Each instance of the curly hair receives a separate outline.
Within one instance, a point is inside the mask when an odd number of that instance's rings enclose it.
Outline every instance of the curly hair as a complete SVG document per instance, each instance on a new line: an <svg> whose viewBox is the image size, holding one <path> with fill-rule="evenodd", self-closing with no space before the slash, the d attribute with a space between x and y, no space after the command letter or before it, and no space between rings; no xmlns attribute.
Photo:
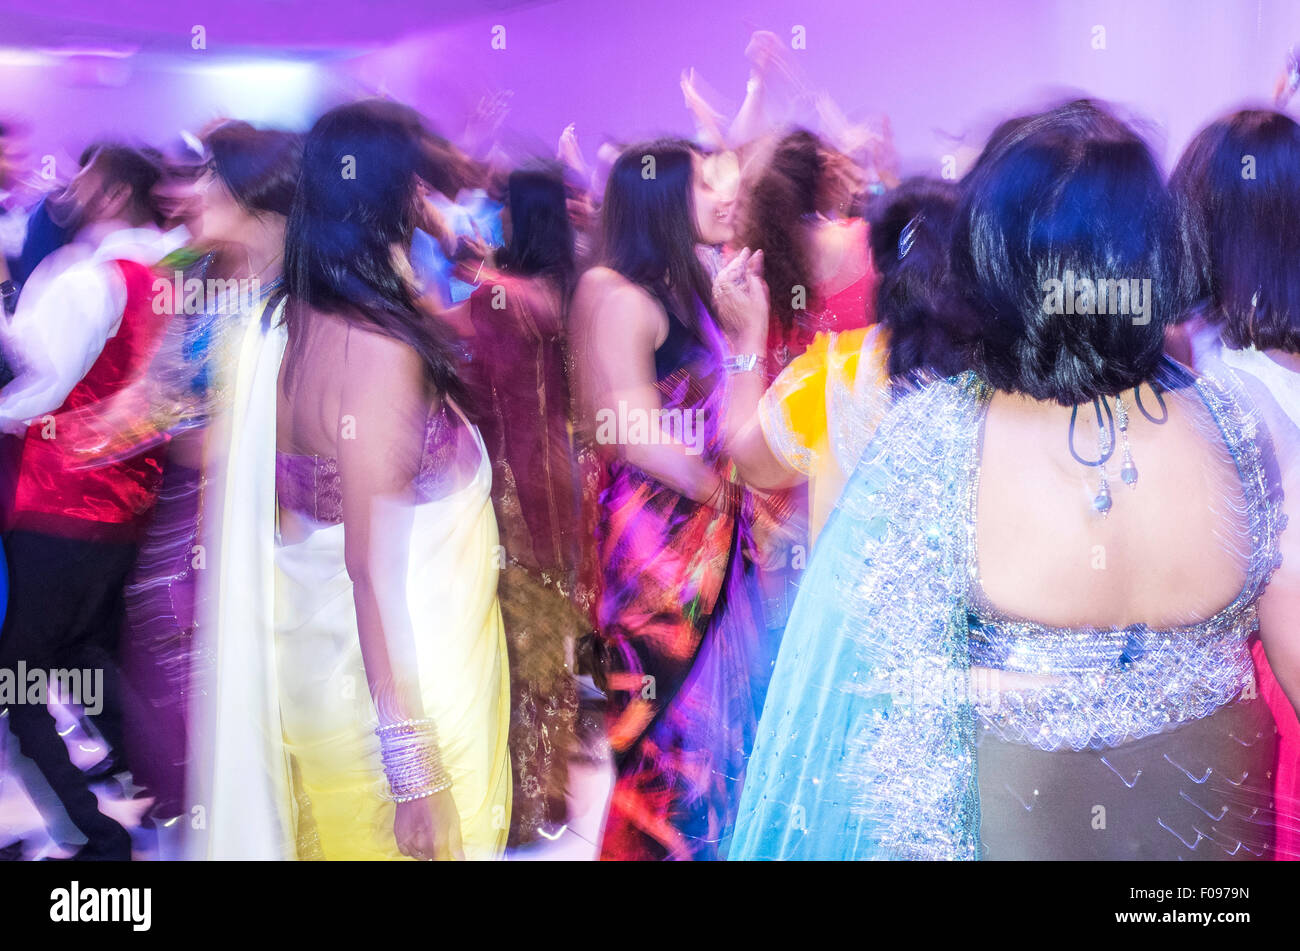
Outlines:
<svg viewBox="0 0 1300 951"><path fill-rule="evenodd" d="M803 288L805 299L811 291L812 270L807 247L806 220L818 211L817 200L825 167L823 148L818 138L802 128L782 137L746 198L746 211L739 238L744 246L763 251L765 281L768 287L772 314L787 331L799 318L794 306L795 288Z"/></svg>

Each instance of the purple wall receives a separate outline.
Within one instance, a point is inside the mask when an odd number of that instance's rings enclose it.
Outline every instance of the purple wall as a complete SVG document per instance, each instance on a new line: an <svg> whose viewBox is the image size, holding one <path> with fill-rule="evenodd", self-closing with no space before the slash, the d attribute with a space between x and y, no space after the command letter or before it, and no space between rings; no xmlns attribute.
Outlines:
<svg viewBox="0 0 1300 951"><path fill-rule="evenodd" d="M423 108L443 131L455 136L479 96L501 88L514 91L507 127L549 152L564 124L574 120L589 159L604 135L620 138L692 131L677 84L682 67L693 66L724 108L735 109L742 97L747 68L742 52L751 30L767 28L788 40L795 25L806 27L807 50L790 53L812 87L826 89L851 116L889 114L908 170L938 172L942 156L978 146L995 120L1071 91L1083 91L1124 104L1151 121L1167 161L1201 123L1241 101L1267 97L1287 46L1300 39L1300 5L1292 0L894 0L712 0L659 0L653 3L557 0L477 15L463 3L453 18L445 1L427 19L428 29L369 53L355 54L356 33L336 36L337 57L249 71L231 68L232 59L196 62L194 55L160 53L156 38L144 51L119 63L44 60L24 50L0 49L0 114L17 113L34 121L32 153L74 154L91 137L108 132L158 139L223 113L296 127L343 94L382 90ZM266 45L246 48L274 63L296 19L312 18L311 42L322 43L332 7L354 11L363 5L326 0L257 4L268 18ZM777 111L809 124L812 117L778 89ZM493 50L491 28L506 27L506 49ZM1092 48L1095 26L1105 28L1105 50ZM0 47L5 47L4 0L0 0ZM239 38L248 45L259 33L246 28ZM404 13L402 28L423 22ZM232 9L248 6L241 0L226 0ZM94 32L82 22L75 35Z"/></svg>
<svg viewBox="0 0 1300 951"><path fill-rule="evenodd" d="M742 99L747 70L742 51L752 29L768 29L788 40L795 24L806 27L807 50L792 53L813 87L826 89L851 116L890 114L898 144L910 169L938 172L941 156L952 153L959 141L976 148L996 120L1069 92L1086 92L1127 106L1156 125L1155 142L1177 149L1210 117L1245 100L1268 97L1287 46L1300 40L1300 4L1290 0L897 0L840 0L812 3L802 0L660 0L654 3L610 3L606 0L562 0L547 5L474 19L435 36L408 39L380 53L359 57L345 67L365 85L386 87L420 106L445 128L454 131L469 106L484 92L503 88L515 91L509 125L553 143L566 122L575 121L589 158L601 134L628 138L661 131L690 132L678 85L680 71L691 65L731 109ZM491 49L491 26L506 26L506 50ZM1105 49L1093 49L1095 26L1105 28ZM795 109L790 117L812 120Z"/></svg>

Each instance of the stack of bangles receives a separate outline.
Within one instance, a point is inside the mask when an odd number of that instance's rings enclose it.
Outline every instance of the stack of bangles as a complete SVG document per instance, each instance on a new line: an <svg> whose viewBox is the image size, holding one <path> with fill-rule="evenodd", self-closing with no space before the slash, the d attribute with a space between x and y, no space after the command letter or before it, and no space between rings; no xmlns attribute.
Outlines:
<svg viewBox="0 0 1300 951"><path fill-rule="evenodd" d="M382 764L390 786L390 797L394 802L401 803L428 797L448 789L452 784L442 764L438 748L434 720L427 718L406 720L380 726L374 731L380 740Z"/></svg>

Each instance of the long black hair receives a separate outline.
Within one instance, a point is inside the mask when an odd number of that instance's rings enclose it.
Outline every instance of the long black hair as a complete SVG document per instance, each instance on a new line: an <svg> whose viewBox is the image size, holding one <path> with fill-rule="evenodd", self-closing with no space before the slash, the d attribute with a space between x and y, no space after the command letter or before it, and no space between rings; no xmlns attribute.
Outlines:
<svg viewBox="0 0 1300 951"><path fill-rule="evenodd" d="M526 277L541 276L552 282L566 302L575 283L574 236L568 213L566 187L561 173L554 168L518 169L509 175L507 189L511 236L499 260L506 270Z"/></svg>
<svg viewBox="0 0 1300 951"><path fill-rule="evenodd" d="M697 307L711 312L712 285L695 251L700 239L696 225L693 194L694 162L698 152L685 140L662 139L626 147L615 162L609 176L602 209L602 260L605 265L648 291L687 328L697 330Z"/></svg>
<svg viewBox="0 0 1300 951"><path fill-rule="evenodd" d="M1169 182L1177 205L1184 256L1184 280L1188 295L1209 322L1218 326L1225 343L1234 348L1254 347L1300 353L1300 125L1280 112L1246 109L1216 121L1200 132L1186 148Z"/></svg>
<svg viewBox="0 0 1300 951"><path fill-rule="evenodd" d="M245 122L232 121L220 124L204 136L204 144L210 155L213 171L242 207L252 213L272 213L288 217L291 212L301 167L302 151L302 136L280 130L258 129Z"/></svg>
<svg viewBox="0 0 1300 951"><path fill-rule="evenodd" d="M978 321L955 282L951 268L951 241L960 195L957 185L933 178L917 177L906 180L873 205L870 221L870 242L872 257L879 279L875 292L877 321L889 331L887 371L895 379L921 370L941 376L952 376L969 368L969 351L978 333Z"/></svg>
<svg viewBox="0 0 1300 951"><path fill-rule="evenodd" d="M973 365L993 387L1068 406L1119 393L1151 378L1162 359L1165 324L1181 311L1175 214L1163 177L1147 145L1126 125L1094 102L1078 100L1037 115L1002 124L963 184L953 243L953 270L981 321L979 340L973 351ZM1143 321L1110 313L1066 313L1049 304L1048 289L1055 282L1056 291L1076 278L1111 286L1150 288Z"/></svg>
<svg viewBox="0 0 1300 951"><path fill-rule="evenodd" d="M395 264L394 248L408 249L416 221L418 173L427 162L427 133L416 111L391 101L366 100L333 108L317 121L305 139L300 177L286 231L285 281L291 303L286 312L291 344L301 336L295 330L307 307L363 323L414 348L422 359L431 382L441 394L464 398L448 332L418 308L414 289Z"/></svg>

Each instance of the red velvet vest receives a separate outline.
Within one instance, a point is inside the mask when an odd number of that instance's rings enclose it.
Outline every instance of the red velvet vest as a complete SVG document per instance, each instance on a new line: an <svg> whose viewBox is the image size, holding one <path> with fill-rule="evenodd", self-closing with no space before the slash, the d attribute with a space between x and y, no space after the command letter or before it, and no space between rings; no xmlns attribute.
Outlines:
<svg viewBox="0 0 1300 951"><path fill-rule="evenodd" d="M67 537L103 541L135 541L161 484L162 452L159 448L122 461L86 469L84 459L76 457L72 447L83 444L88 435L77 419L124 388L144 371L160 345L167 315L156 313L153 304L153 275L149 267L123 259L107 265L118 267L127 287L126 302L118 332L108 340L97 360L55 413L37 420L28 428L22 450L9 528Z"/></svg>

